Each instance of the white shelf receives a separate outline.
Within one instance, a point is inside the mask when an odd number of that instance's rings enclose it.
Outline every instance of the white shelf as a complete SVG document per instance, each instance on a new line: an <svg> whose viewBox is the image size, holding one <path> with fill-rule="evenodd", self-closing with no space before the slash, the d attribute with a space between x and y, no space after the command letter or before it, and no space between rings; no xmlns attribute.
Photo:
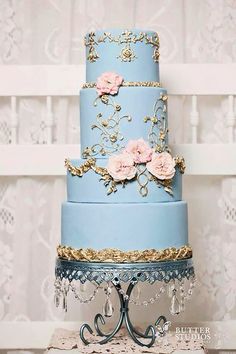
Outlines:
<svg viewBox="0 0 236 354"><path fill-rule="evenodd" d="M46 176L55 175L64 175L66 172L64 165L65 158L78 158L80 155L80 145L58 145L4 145L0 146L0 176L19 176L26 175L37 176L48 175Z"/></svg>
<svg viewBox="0 0 236 354"><path fill-rule="evenodd" d="M0 96L17 96L21 97L26 96L75 96L79 95L79 90L85 81L85 65L0 65L0 75L1 79L0 88ZM236 77L236 63L218 64L211 64L160 64L161 83L162 87L166 87L170 95L236 95L236 87L234 78Z"/></svg>
<svg viewBox="0 0 236 354"><path fill-rule="evenodd" d="M186 163L186 174L189 175L236 175L236 144L180 144L172 147L173 154L177 155L184 156Z"/></svg>
<svg viewBox="0 0 236 354"><path fill-rule="evenodd" d="M0 176L14 176L29 175L33 176L50 175L65 175L64 162L65 158L79 158L80 154L80 149L79 145L2 145L0 149ZM236 144L182 144L172 146L172 150L173 154L185 157L187 167L186 172L187 175L236 175Z"/></svg>

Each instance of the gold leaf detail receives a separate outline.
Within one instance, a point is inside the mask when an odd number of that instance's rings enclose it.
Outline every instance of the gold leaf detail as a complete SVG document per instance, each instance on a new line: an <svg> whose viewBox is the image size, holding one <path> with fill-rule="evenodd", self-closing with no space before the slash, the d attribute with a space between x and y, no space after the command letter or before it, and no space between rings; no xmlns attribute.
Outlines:
<svg viewBox="0 0 236 354"><path fill-rule="evenodd" d="M131 49L130 44L136 44L137 42L144 43L153 47L154 47L154 51L152 57L155 63L159 61L159 37L157 33L151 37L147 33L141 32L138 34L131 32L133 31L125 30L120 34L116 36L112 36L110 32L105 32L97 38L94 32L89 33L87 38L85 37L84 45L89 47L89 54L87 59L91 62L95 62L99 57L95 49L95 46L99 46L99 43L103 43L107 42L111 43L115 43L119 45L125 44L118 58L125 62L129 62L135 59L136 57L133 49Z"/></svg>
<svg viewBox="0 0 236 354"><path fill-rule="evenodd" d="M179 156L177 156L174 158L176 165L179 169L182 174L186 171L185 170L186 167L184 158Z"/></svg>
<svg viewBox="0 0 236 354"><path fill-rule="evenodd" d="M95 250L90 248L86 249L75 249L70 247L59 245L57 248L58 257L63 259L80 261L85 262L103 262L122 263L145 262L154 262L167 261L171 260L174 261L184 259L188 259L192 257L192 251L191 247L186 245L179 248L172 247L162 250L151 249L143 250L124 251L117 249L108 248L99 250Z"/></svg>
<svg viewBox="0 0 236 354"><path fill-rule="evenodd" d="M120 85L123 87L160 87L161 84L159 82L153 81L122 81L124 82ZM85 83L82 87L83 89L96 88L97 83L95 82L87 82L89 83Z"/></svg>
<svg viewBox="0 0 236 354"><path fill-rule="evenodd" d="M95 166L96 160L93 158L91 158L87 160L80 166L79 167L73 166L69 160L70 159L66 159L65 162L65 166L70 173L74 176L78 176L81 177L87 172Z"/></svg>

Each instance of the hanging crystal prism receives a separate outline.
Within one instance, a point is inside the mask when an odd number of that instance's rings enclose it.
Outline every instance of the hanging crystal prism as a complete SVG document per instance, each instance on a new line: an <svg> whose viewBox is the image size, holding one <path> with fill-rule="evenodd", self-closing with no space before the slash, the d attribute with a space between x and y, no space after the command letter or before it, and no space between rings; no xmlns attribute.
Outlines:
<svg viewBox="0 0 236 354"><path fill-rule="evenodd" d="M112 290L111 288L108 283L107 289L106 287L104 290L104 291L106 295L106 300L103 307L103 313L105 317L112 317L114 310L111 300L110 301L110 297Z"/></svg>
<svg viewBox="0 0 236 354"><path fill-rule="evenodd" d="M57 292L54 296L54 302L56 307L59 307L60 303L60 297L58 293Z"/></svg>
<svg viewBox="0 0 236 354"><path fill-rule="evenodd" d="M138 284L134 287L133 291L133 295L132 293L134 300L138 301L140 299L141 291L139 284Z"/></svg>
<svg viewBox="0 0 236 354"><path fill-rule="evenodd" d="M86 290L86 283L81 283L81 281L79 286L80 292L85 292Z"/></svg>
<svg viewBox="0 0 236 354"><path fill-rule="evenodd" d="M114 313L114 309L112 305L112 303L109 297L107 295L107 298L103 307L103 313L105 317L112 317L113 313Z"/></svg>
<svg viewBox="0 0 236 354"><path fill-rule="evenodd" d="M173 280L169 282L168 287L168 297L171 298L173 293L173 291L175 288L175 281Z"/></svg>
<svg viewBox="0 0 236 354"><path fill-rule="evenodd" d="M178 299L176 295L176 289L174 289L172 293L172 297L171 301L170 312L172 315L178 315L180 313L181 309L181 307Z"/></svg>
<svg viewBox="0 0 236 354"><path fill-rule="evenodd" d="M65 312L67 312L67 293L65 290L63 294L63 299L62 306Z"/></svg>

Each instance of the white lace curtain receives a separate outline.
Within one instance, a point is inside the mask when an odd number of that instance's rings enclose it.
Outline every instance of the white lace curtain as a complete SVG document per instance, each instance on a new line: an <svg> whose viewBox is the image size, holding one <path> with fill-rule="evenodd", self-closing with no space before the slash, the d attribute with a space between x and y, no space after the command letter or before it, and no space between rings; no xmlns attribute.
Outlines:
<svg viewBox="0 0 236 354"><path fill-rule="evenodd" d="M50 64L54 65L84 63L83 35L88 31L99 28L124 27L133 27L156 30L160 34L162 62L234 62L236 58L235 34L236 30L236 2L232 0L108 0L0 0L0 64ZM53 281L55 249L60 239L60 204L66 198L64 178L45 177L39 178L0 177L0 320L51 320L61 316L55 309L53 303ZM184 196L189 204L189 219L190 242L194 249L194 255L199 281L199 286L193 299L182 319L193 321L204 320L236 319L235 295L236 291L236 242L235 238L236 216L236 179L220 177L189 177L184 178ZM20 102L20 119L19 143L44 143L44 128L42 124L43 106L42 101L24 97ZM54 132L54 143L71 143L78 142L78 101L59 98L54 103L54 110L56 121ZM224 101L221 105L218 98L206 98L201 100L201 142L224 143ZM172 101L169 115L171 141L188 142L187 103L177 99ZM0 144L9 143L9 132L7 122L9 115L8 101L0 98ZM75 314L76 320L82 314Z"/></svg>

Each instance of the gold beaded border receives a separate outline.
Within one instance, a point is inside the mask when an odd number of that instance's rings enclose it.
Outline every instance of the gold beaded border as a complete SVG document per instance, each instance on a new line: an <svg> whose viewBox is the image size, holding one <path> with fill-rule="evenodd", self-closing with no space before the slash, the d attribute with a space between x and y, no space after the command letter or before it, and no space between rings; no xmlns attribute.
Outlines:
<svg viewBox="0 0 236 354"><path fill-rule="evenodd" d="M160 82L152 81L124 81L121 85L121 86L126 87L159 87L161 86ZM95 82L87 82L89 83L85 83L82 87L82 89L92 88L96 88L97 83Z"/></svg>
<svg viewBox="0 0 236 354"><path fill-rule="evenodd" d="M123 263L153 262L168 261L173 261L187 259L192 257L192 248L186 245L179 248L169 248L162 250L151 249L143 250L123 251L118 249L108 248L100 250L95 250L90 248L84 249L75 249L71 247L59 245L57 248L57 253L59 258L70 260L74 260L84 262L100 262Z"/></svg>

